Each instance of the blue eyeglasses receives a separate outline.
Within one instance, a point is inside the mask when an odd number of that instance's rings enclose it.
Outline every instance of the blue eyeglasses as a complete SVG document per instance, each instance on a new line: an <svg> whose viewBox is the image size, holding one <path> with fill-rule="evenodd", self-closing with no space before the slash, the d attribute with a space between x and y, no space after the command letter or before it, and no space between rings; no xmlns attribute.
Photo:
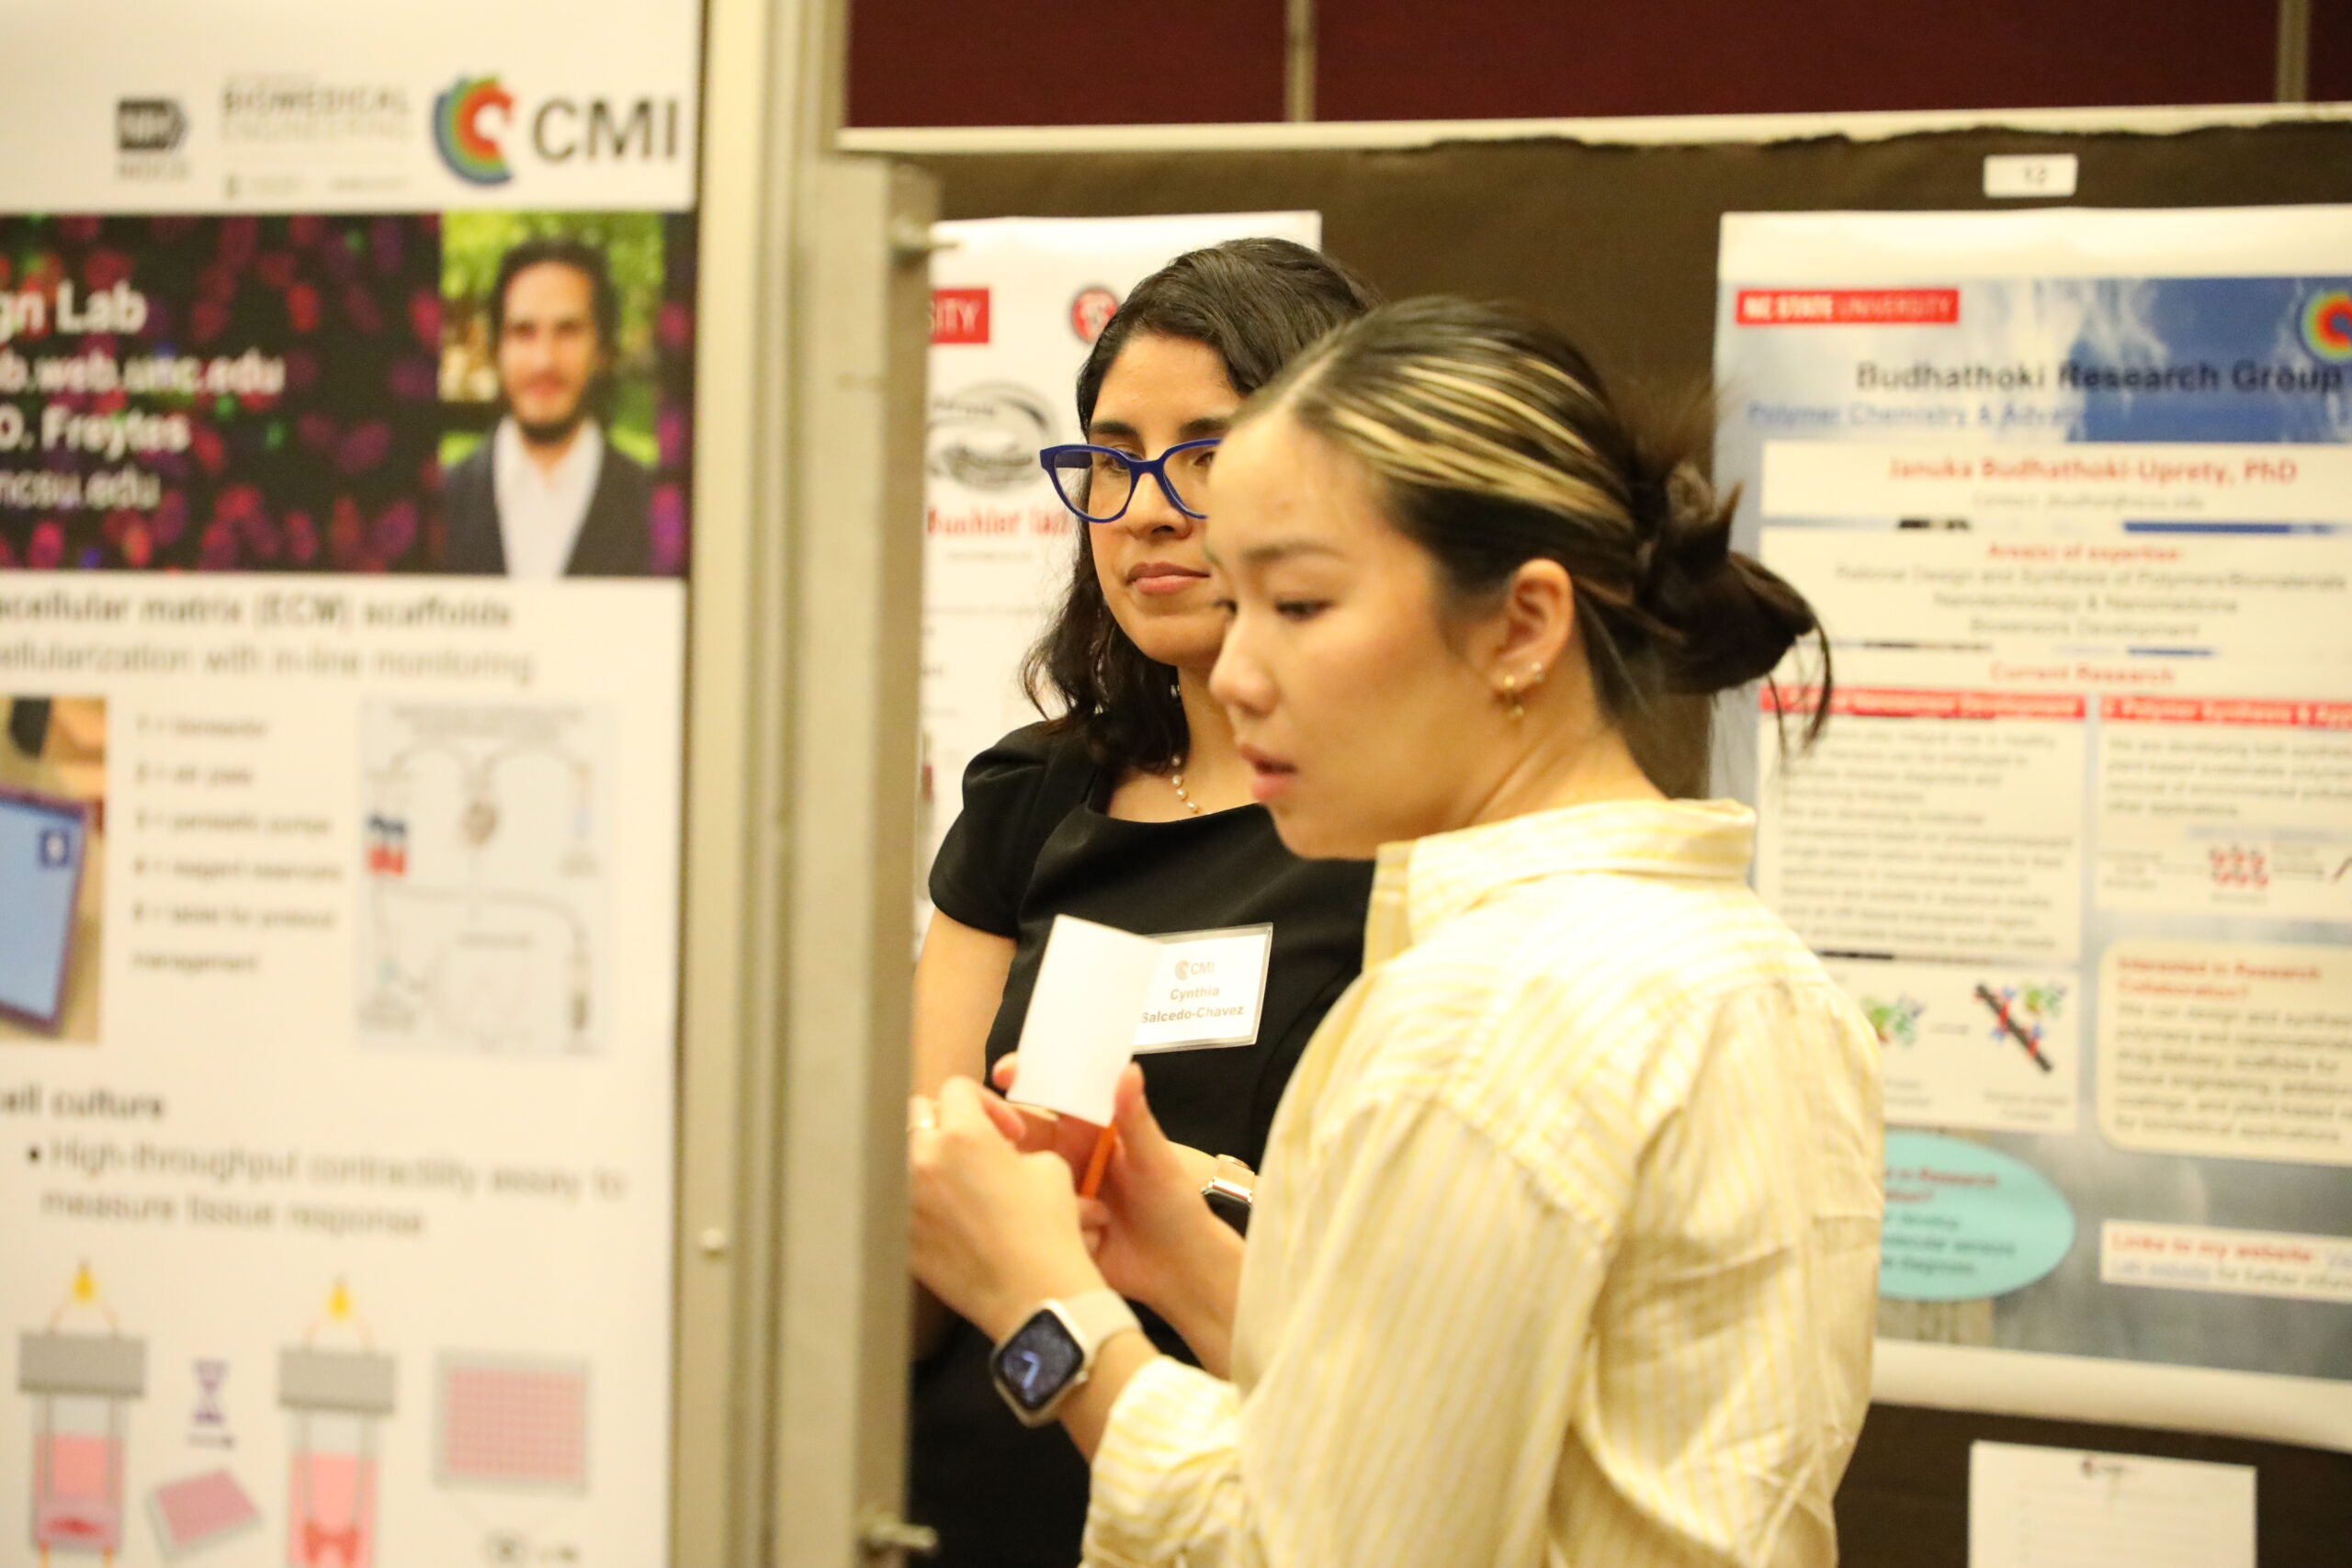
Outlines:
<svg viewBox="0 0 2352 1568"><path fill-rule="evenodd" d="M1204 518L1205 486L1213 455L1222 437L1211 437L1176 444L1151 459L1103 446L1080 444L1048 446L1040 451L1040 459L1064 505L1085 521L1097 524L1114 522L1127 511L1139 481L1148 475L1156 479L1168 501L1188 518Z"/></svg>

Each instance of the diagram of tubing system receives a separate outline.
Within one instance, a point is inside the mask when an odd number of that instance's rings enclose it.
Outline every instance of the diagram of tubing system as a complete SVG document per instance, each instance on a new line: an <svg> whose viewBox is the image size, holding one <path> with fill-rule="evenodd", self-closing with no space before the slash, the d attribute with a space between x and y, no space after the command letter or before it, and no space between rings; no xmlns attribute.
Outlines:
<svg viewBox="0 0 2352 1568"><path fill-rule="evenodd" d="M358 1020L363 1039L374 1045L528 1056L594 1055L604 1035L609 917L606 874L611 765L610 713L581 706L443 706L401 702L367 704L361 716L366 808Z"/></svg>

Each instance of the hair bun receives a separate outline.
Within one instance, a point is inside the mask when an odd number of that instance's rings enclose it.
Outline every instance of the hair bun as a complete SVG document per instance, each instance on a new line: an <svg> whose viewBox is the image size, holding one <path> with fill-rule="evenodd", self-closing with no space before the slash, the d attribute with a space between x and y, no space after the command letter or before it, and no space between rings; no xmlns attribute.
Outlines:
<svg viewBox="0 0 2352 1568"><path fill-rule="evenodd" d="M1636 602L1668 632L1664 651L1669 686L1681 692L1705 694L1734 687L1768 676L1798 640L1816 629L1815 618L1803 596L1761 563L1729 547L1736 494L1720 498L1690 462L1684 461L1660 479L1636 487L1635 513L1651 532L1636 555Z"/></svg>
<svg viewBox="0 0 2352 1568"><path fill-rule="evenodd" d="M1668 582L1701 583L1724 569L1729 557L1730 507L1721 504L1692 463L1681 461L1661 479L1645 478L1634 486L1634 514L1648 535L1635 555L1635 591L1638 604L1652 605Z"/></svg>

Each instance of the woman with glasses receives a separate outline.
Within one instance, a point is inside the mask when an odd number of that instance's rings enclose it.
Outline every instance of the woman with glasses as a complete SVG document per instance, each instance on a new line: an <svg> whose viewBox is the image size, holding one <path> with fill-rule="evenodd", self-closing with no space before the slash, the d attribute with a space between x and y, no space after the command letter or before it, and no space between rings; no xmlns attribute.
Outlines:
<svg viewBox="0 0 2352 1568"><path fill-rule="evenodd" d="M1717 693L1768 675L1815 622L1793 589L1729 547L1729 513L1679 448L1633 428L1573 346L1521 317L1451 300L1388 306L1328 338L1252 402L1219 453L1210 542L1236 607L1212 683L1285 842L1307 855L1379 854L1363 976L1317 1032L1276 1117L1247 1252L1203 1216L1132 1078L1102 1201L1082 1203L1059 1159L1022 1153L1022 1118L964 1079L910 1108L916 1272L1001 1347L994 1368L1034 1416L1058 1418L1093 1464L1086 1561L1149 1568L1794 1568L1835 1562L1832 1497L1867 1407L1877 1271L1881 1122L1873 1033L1806 950L1747 886L1754 815L1736 802L1668 799L1641 769L1628 734L1670 692ZM1161 1309L1203 1356L1182 1367L1130 1329L1105 1281Z"/></svg>
<svg viewBox="0 0 2352 1568"><path fill-rule="evenodd" d="M1064 603L1023 673L1060 716L1010 734L967 769L963 807L930 875L934 911L917 969L915 1085L927 1095L953 1076L978 1077L1015 1045L1053 918L1062 913L1146 934L1196 933L1226 953L1261 954L1262 980L1218 1000L1256 1012L1254 1023L1182 1029L1143 1061L1156 1106L1185 1159L1196 1205L1239 1224L1274 1109L1306 1039L1360 968L1369 864L1295 858L1250 793L1250 771L1207 685L1227 618L1201 542L1206 477L1234 410L1295 355L1371 304L1366 287L1318 253L1285 241L1252 238L1183 254L1136 287L1093 345L1076 384L1081 441L1040 454L1061 500L1081 522ZM1060 1433L1024 1428L989 1384L989 1341L963 1322L922 1313L911 1409L910 1517L941 1532L941 1562L956 1568L1066 1568L1076 1558L1087 1496L1086 1465ZM1181 1352L1182 1340L1155 1323L1164 1347Z"/></svg>

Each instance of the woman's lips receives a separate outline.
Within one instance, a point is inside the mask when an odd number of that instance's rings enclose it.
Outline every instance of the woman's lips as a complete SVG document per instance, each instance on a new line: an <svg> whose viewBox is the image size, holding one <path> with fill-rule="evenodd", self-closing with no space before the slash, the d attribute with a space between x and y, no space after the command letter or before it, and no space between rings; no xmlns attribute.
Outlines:
<svg viewBox="0 0 2352 1568"><path fill-rule="evenodd" d="M1251 789L1253 799L1261 804L1271 802L1292 790L1296 774L1296 767L1244 745L1238 750L1252 770Z"/></svg>
<svg viewBox="0 0 2352 1568"><path fill-rule="evenodd" d="M1207 580L1207 572L1167 563L1145 563L1131 570L1127 575L1127 582L1137 592L1152 595L1169 595L1180 592L1193 584Z"/></svg>

